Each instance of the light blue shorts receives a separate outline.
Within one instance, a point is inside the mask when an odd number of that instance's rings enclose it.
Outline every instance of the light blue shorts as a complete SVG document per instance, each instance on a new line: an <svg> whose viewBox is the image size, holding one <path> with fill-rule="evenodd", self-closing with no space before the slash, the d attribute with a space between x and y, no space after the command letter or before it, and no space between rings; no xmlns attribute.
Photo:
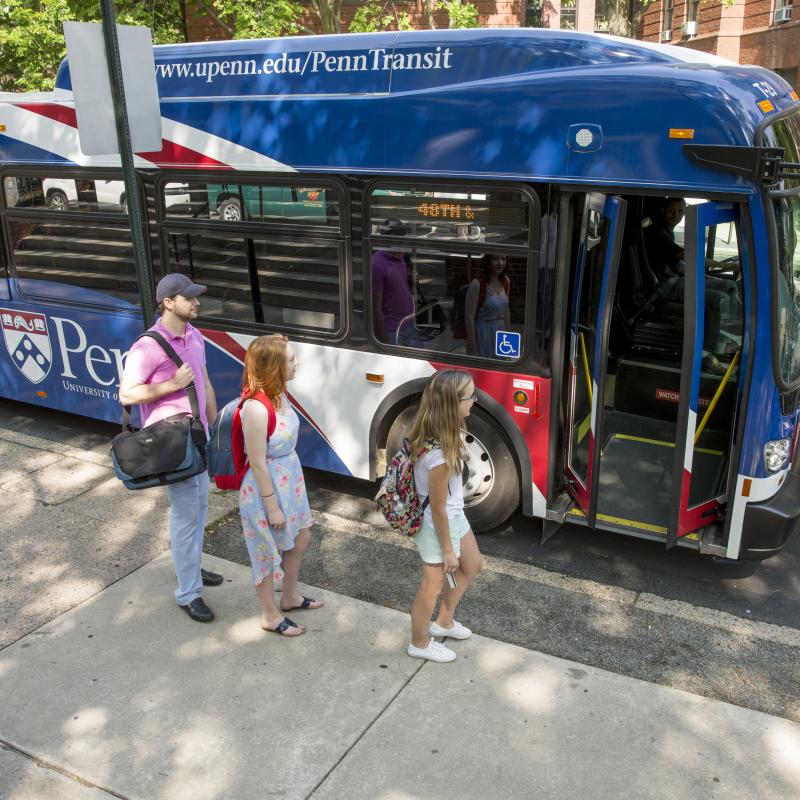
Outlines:
<svg viewBox="0 0 800 800"><path fill-rule="evenodd" d="M443 554L438 537L433 526L424 522L419 532L413 537L422 561L431 564L438 564L443 563ZM454 517L448 517L449 525L449 531L455 555L460 558L461 550L461 539L470 529L470 524L464 513L460 510Z"/></svg>

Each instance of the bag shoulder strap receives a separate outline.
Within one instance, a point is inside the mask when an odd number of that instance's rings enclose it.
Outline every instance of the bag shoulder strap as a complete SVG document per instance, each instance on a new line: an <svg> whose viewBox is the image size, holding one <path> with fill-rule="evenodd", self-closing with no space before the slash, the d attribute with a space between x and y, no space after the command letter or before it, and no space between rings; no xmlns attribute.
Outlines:
<svg viewBox="0 0 800 800"><path fill-rule="evenodd" d="M277 420L275 408L270 398L264 392L258 392L255 399L259 400L264 405L267 410L268 416L268 422L267 433L268 437L273 434L277 425Z"/></svg>
<svg viewBox="0 0 800 800"><path fill-rule="evenodd" d="M263 392L259 391L253 396L248 395L247 397L243 397L239 407L241 408L246 400L250 399L258 401L266 408L268 416L267 435L268 439L273 434L277 424L277 418L275 409L273 404L269 397Z"/></svg>
<svg viewBox="0 0 800 800"><path fill-rule="evenodd" d="M162 335L157 332L152 330L147 330L138 339L146 337L155 340L179 369L184 363L170 344ZM185 389L187 393L193 416L199 420L200 416L199 404L196 389L193 381Z"/></svg>
<svg viewBox="0 0 800 800"><path fill-rule="evenodd" d="M150 338L157 342L171 360L175 363L179 369L184 363L170 344L162 335L155 331L151 330L147 330L135 339L138 341L143 338ZM200 412L196 389L193 382L185 388L190 404L192 415L196 420L200 420ZM122 426L123 430L131 430L130 419L132 407L123 405L123 417Z"/></svg>

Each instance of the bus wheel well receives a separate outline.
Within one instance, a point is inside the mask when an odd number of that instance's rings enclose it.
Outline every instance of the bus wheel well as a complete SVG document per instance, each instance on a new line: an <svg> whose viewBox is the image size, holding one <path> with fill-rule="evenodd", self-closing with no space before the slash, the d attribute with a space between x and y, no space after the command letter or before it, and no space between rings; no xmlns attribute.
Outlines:
<svg viewBox="0 0 800 800"><path fill-rule="evenodd" d="M532 513L532 493L530 481L521 480L521 476L530 475L530 458L518 430L515 437L502 417L506 412L486 394L479 391L479 399L468 422L467 451L470 457L464 471L465 507L468 517L475 531L489 530L502 524L517 508L521 499L524 512ZM400 447L413 419L413 414L427 379L420 379L408 383L391 394L381 403L373 419L370 432L370 472L373 479L383 474L388 463Z"/></svg>

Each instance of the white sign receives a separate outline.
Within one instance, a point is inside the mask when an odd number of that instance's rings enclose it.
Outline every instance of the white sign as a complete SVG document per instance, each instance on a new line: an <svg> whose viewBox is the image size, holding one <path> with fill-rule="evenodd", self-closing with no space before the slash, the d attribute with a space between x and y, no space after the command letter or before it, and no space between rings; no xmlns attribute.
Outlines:
<svg viewBox="0 0 800 800"><path fill-rule="evenodd" d="M101 24L96 23L64 22L64 29L71 82L76 111L81 150L86 155L106 155L119 153L109 76ZM151 32L147 27L118 25L117 30L129 127L134 152L159 152L162 148L161 119Z"/></svg>

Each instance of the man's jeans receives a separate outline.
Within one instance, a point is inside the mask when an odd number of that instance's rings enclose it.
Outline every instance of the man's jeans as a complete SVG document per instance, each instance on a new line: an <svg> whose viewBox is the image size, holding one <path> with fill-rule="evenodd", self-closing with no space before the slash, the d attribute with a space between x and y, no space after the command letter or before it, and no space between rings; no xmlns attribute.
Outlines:
<svg viewBox="0 0 800 800"><path fill-rule="evenodd" d="M170 516L170 533L173 564L178 583L175 593L176 602L180 605L186 605L202 594L201 563L204 532L208 508L209 476L204 472L196 476L166 487L171 507Z"/></svg>

